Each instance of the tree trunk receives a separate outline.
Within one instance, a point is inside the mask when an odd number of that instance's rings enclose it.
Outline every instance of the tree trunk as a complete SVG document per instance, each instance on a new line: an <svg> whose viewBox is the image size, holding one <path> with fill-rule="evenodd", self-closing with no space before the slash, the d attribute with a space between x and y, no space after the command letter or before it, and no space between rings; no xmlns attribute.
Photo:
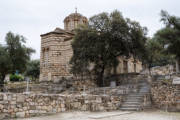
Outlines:
<svg viewBox="0 0 180 120"><path fill-rule="evenodd" d="M148 68L149 72L149 76L152 76L151 71L151 65L149 65Z"/></svg>
<svg viewBox="0 0 180 120"><path fill-rule="evenodd" d="M179 73L179 59L176 59L176 73Z"/></svg>
<svg viewBox="0 0 180 120"><path fill-rule="evenodd" d="M134 73L136 73L136 63L134 63Z"/></svg>
<svg viewBox="0 0 180 120"><path fill-rule="evenodd" d="M133 63L134 65L134 73L136 73L136 61L135 59Z"/></svg>
<svg viewBox="0 0 180 120"><path fill-rule="evenodd" d="M5 91L4 90L4 80L6 75L4 74L2 74L2 79L0 83L1 92Z"/></svg>
<svg viewBox="0 0 180 120"><path fill-rule="evenodd" d="M0 84L4 84L4 80L6 75L4 74L2 74L2 78L0 82Z"/></svg>
<svg viewBox="0 0 180 120"><path fill-rule="evenodd" d="M97 83L99 87L103 87L104 85L104 72L105 66L103 64L102 69L98 76Z"/></svg>

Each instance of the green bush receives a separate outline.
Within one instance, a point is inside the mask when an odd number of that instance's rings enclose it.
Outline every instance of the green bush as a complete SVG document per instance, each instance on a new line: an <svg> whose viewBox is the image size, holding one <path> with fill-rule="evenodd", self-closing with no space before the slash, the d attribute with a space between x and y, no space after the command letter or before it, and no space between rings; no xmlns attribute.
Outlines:
<svg viewBox="0 0 180 120"><path fill-rule="evenodd" d="M19 75L15 74L14 75L10 75L10 81L15 82L24 80L23 79L23 77Z"/></svg>

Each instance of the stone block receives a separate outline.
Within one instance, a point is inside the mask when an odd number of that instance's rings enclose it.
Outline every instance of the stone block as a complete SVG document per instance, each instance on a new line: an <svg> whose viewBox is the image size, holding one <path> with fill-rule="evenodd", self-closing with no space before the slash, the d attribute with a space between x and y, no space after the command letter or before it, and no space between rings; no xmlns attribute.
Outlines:
<svg viewBox="0 0 180 120"><path fill-rule="evenodd" d="M36 106L37 111L38 110L41 110L41 106Z"/></svg>
<svg viewBox="0 0 180 120"><path fill-rule="evenodd" d="M0 96L0 101L4 100L3 99L3 96L1 94Z"/></svg>
<svg viewBox="0 0 180 120"><path fill-rule="evenodd" d="M7 100L11 101L12 100L12 96L10 95L8 95L7 98Z"/></svg>
<svg viewBox="0 0 180 120"><path fill-rule="evenodd" d="M84 111L88 110L88 106L87 105L83 105L81 108L82 111Z"/></svg>
<svg viewBox="0 0 180 120"><path fill-rule="evenodd" d="M32 114L37 113L39 111L37 110L30 110L29 113Z"/></svg>
<svg viewBox="0 0 180 120"><path fill-rule="evenodd" d="M25 116L25 112L17 112L16 115L16 117L20 118L24 118Z"/></svg>
<svg viewBox="0 0 180 120"><path fill-rule="evenodd" d="M75 108L79 108L81 104L80 102L76 102L74 103L73 104L74 109Z"/></svg>
<svg viewBox="0 0 180 120"><path fill-rule="evenodd" d="M1 103L0 106L0 110L4 108L4 107Z"/></svg>
<svg viewBox="0 0 180 120"><path fill-rule="evenodd" d="M90 102L89 100L85 100L85 102L86 104Z"/></svg>
<svg viewBox="0 0 180 120"><path fill-rule="evenodd" d="M64 108L65 106L65 104L61 103L61 108Z"/></svg>
<svg viewBox="0 0 180 120"><path fill-rule="evenodd" d="M100 111L104 111L105 110L103 106L99 106L98 110Z"/></svg>
<svg viewBox="0 0 180 120"><path fill-rule="evenodd" d="M57 78L53 80L53 83L60 83L61 80Z"/></svg>
<svg viewBox="0 0 180 120"><path fill-rule="evenodd" d="M16 101L11 101L10 104L15 105L16 103Z"/></svg>
<svg viewBox="0 0 180 120"><path fill-rule="evenodd" d="M102 103L102 98L101 97L97 97L96 99L96 103Z"/></svg>
<svg viewBox="0 0 180 120"><path fill-rule="evenodd" d="M3 109L3 113L8 113L8 110L7 109Z"/></svg>
<svg viewBox="0 0 180 120"><path fill-rule="evenodd" d="M21 108L18 109L20 113L21 112L24 110Z"/></svg>
<svg viewBox="0 0 180 120"><path fill-rule="evenodd" d="M53 107L51 106L47 107L48 112L49 111L52 111Z"/></svg>
<svg viewBox="0 0 180 120"><path fill-rule="evenodd" d="M8 109L8 113L12 113L13 111L13 109Z"/></svg>
<svg viewBox="0 0 180 120"><path fill-rule="evenodd" d="M7 100L8 98L8 97L5 93L3 96L3 100Z"/></svg>
<svg viewBox="0 0 180 120"><path fill-rule="evenodd" d="M63 112L66 111L66 108L61 108L62 113Z"/></svg>
<svg viewBox="0 0 180 120"><path fill-rule="evenodd" d="M25 112L28 108L27 107L23 107L23 109Z"/></svg>
<svg viewBox="0 0 180 120"><path fill-rule="evenodd" d="M11 115L11 118L15 118L16 117L16 113L12 112L14 113L11 113L10 117Z"/></svg>
<svg viewBox="0 0 180 120"><path fill-rule="evenodd" d="M61 108L57 108L57 112L61 112Z"/></svg>
<svg viewBox="0 0 180 120"><path fill-rule="evenodd" d="M39 110L38 113L43 114L47 113L47 111L43 110Z"/></svg>
<svg viewBox="0 0 180 120"><path fill-rule="evenodd" d="M35 105L35 103L34 102L30 102L30 105Z"/></svg>
<svg viewBox="0 0 180 120"><path fill-rule="evenodd" d="M25 96L23 95L18 95L17 98L17 102L24 102L25 100Z"/></svg>
<svg viewBox="0 0 180 120"><path fill-rule="evenodd" d="M17 105L16 105L18 108L22 108L23 107L23 103L17 103Z"/></svg>
<svg viewBox="0 0 180 120"><path fill-rule="evenodd" d="M25 117L28 118L26 117L30 117L30 115L28 111L25 112Z"/></svg>
<svg viewBox="0 0 180 120"><path fill-rule="evenodd" d="M30 110L36 110L36 106L34 105L30 105Z"/></svg>
<svg viewBox="0 0 180 120"><path fill-rule="evenodd" d="M52 109L53 114L54 113L57 113L57 109Z"/></svg>
<svg viewBox="0 0 180 120"><path fill-rule="evenodd" d="M43 110L47 110L47 106L42 106L41 109Z"/></svg>
<svg viewBox="0 0 180 120"><path fill-rule="evenodd" d="M14 112L18 112L18 108L14 108Z"/></svg>

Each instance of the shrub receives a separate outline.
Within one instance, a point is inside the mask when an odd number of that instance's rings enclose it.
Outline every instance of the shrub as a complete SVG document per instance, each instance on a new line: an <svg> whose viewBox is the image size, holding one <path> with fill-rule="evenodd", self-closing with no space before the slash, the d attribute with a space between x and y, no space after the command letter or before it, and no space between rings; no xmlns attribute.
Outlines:
<svg viewBox="0 0 180 120"><path fill-rule="evenodd" d="M10 75L10 81L14 82L18 81L22 81L23 79L23 77L19 75L15 74L14 75Z"/></svg>

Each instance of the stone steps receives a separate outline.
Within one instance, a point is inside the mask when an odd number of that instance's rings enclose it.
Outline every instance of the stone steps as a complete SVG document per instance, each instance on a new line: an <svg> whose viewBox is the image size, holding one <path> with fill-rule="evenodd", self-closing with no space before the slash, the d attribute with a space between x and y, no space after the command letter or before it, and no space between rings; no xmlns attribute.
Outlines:
<svg viewBox="0 0 180 120"><path fill-rule="evenodd" d="M134 102L136 101L131 102L125 101L127 102L123 102L125 103L121 106L126 105L141 105L141 103L139 102Z"/></svg>
<svg viewBox="0 0 180 120"><path fill-rule="evenodd" d="M130 108L137 107L141 107L141 104L140 103L130 104L126 104L128 103L122 105L122 107L126 108L126 107Z"/></svg>
<svg viewBox="0 0 180 120"><path fill-rule="evenodd" d="M123 103L129 102L133 103L134 101L134 104L137 103L141 104L143 101L141 100L134 100L128 99Z"/></svg>
<svg viewBox="0 0 180 120"><path fill-rule="evenodd" d="M126 99L123 103L120 108L120 110L127 111L138 111L142 110L146 108L150 108L152 106L148 105L150 106L145 106L144 108L143 104L144 96L150 93L150 89L149 85L144 81L146 80L140 80L140 83L138 84L139 90L135 92L130 93L126 98Z"/></svg>
<svg viewBox="0 0 180 120"><path fill-rule="evenodd" d="M144 96L128 96L127 99L140 99Z"/></svg>

